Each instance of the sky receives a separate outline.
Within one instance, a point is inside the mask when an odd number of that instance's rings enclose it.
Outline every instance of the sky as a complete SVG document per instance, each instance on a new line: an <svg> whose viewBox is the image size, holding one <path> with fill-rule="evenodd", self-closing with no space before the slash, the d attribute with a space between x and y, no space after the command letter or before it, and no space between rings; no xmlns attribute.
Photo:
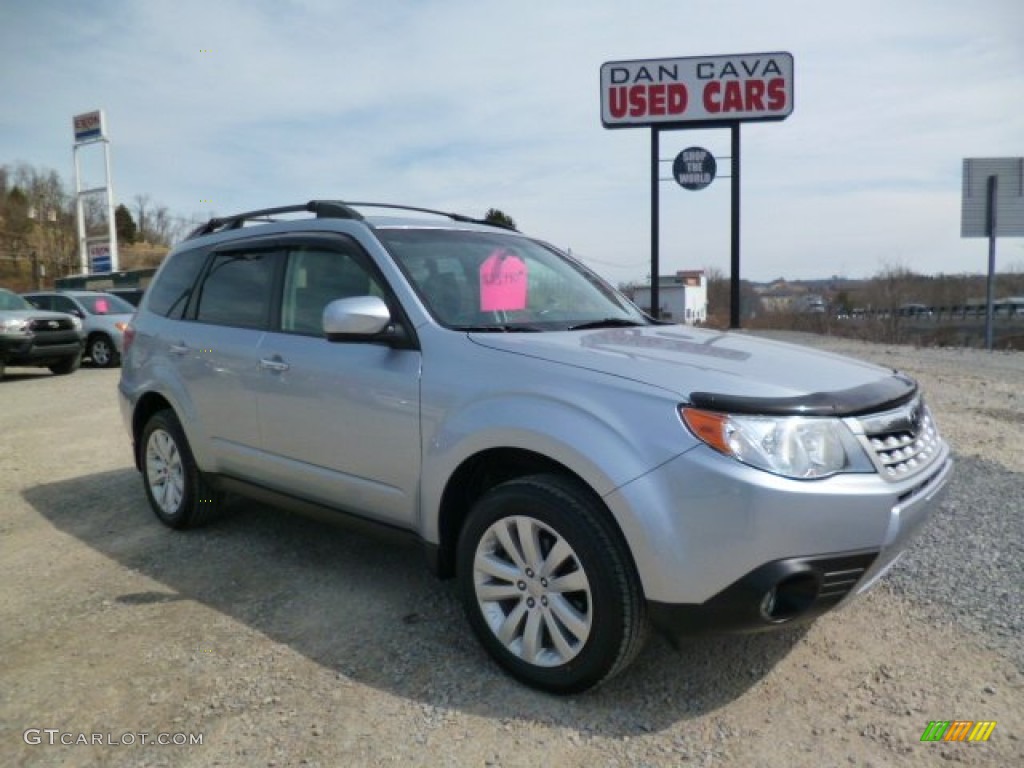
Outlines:
<svg viewBox="0 0 1024 768"><path fill-rule="evenodd" d="M72 115L103 108L109 135L115 204L143 195L184 217L222 214L323 198L403 203L481 216L493 206L512 216L522 231L567 249L614 283L642 279L650 273L650 129L606 130L600 120L600 66L609 61L786 51L794 57L794 110L787 120L742 125L741 275L752 280L868 277L892 266L927 274L986 271L988 241L959 237L963 158L1024 156L1024 2L1017 0L861 0L856 2L707 0L524 0L514 3L450 0L351 2L346 0L0 1L0 164L54 168L72 187ZM729 274L730 181L721 177L703 191L686 191L672 180L667 162L660 190L660 272L713 267ZM731 152L728 129L662 132L659 157L669 161L686 146L703 146L722 159ZM1024 238L1004 238L997 245L997 268L1024 270ZM103 184L101 145L81 150L85 187Z"/></svg>

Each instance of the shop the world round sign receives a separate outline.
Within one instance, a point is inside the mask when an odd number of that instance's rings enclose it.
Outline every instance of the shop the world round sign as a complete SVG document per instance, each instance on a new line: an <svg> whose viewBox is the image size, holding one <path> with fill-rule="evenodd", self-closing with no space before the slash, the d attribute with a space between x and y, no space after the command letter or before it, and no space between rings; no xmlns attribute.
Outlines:
<svg viewBox="0 0 1024 768"><path fill-rule="evenodd" d="M689 190L701 190L710 185L716 176L717 168L717 163L711 152L701 147L689 147L678 154L673 163L673 175L678 184Z"/></svg>

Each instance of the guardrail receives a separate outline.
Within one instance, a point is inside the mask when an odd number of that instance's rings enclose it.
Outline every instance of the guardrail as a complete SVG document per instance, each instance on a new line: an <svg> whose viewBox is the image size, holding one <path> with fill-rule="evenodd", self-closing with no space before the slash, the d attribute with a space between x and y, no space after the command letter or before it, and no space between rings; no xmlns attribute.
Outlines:
<svg viewBox="0 0 1024 768"><path fill-rule="evenodd" d="M838 319L852 319L869 318L873 319L908 318L919 320L960 320L977 318L982 319L986 317L986 305L972 305L949 306L892 309L856 309L847 314L841 313L837 315ZM998 303L993 305L993 317L1015 320L1024 320L1024 303Z"/></svg>

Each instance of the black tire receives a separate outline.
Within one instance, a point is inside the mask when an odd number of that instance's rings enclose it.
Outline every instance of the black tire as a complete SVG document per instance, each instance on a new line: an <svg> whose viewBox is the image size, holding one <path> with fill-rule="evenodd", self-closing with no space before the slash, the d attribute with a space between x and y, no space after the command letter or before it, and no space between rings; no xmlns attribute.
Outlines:
<svg viewBox="0 0 1024 768"><path fill-rule="evenodd" d="M120 361L116 346L111 338L105 334L98 333L90 337L87 347L86 355L91 359L93 366L101 368L108 368L117 366Z"/></svg>
<svg viewBox="0 0 1024 768"><path fill-rule="evenodd" d="M68 375L78 370L81 364L81 355L77 354L66 358L59 363L49 366L49 370L56 375Z"/></svg>
<svg viewBox="0 0 1024 768"><path fill-rule="evenodd" d="M0 359L0 380L3 380L5 373L5 361L2 359Z"/></svg>
<svg viewBox="0 0 1024 768"><path fill-rule="evenodd" d="M506 482L485 493L474 505L457 544L457 575L461 597L469 622L481 643L500 665L518 680L538 689L561 694L579 693L603 682L627 667L642 647L647 633L646 604L630 553L602 503L575 480L555 475L535 475ZM497 634L502 628L508 631L503 640ZM524 548L523 536L534 543ZM513 556L506 548L506 544L517 550Z"/></svg>
<svg viewBox="0 0 1024 768"><path fill-rule="evenodd" d="M143 480L148 500L158 519L172 529L185 529L200 526L216 516L222 501L221 494L214 490L198 469L180 423L175 414L169 410L162 410L153 414L143 429L139 446Z"/></svg>

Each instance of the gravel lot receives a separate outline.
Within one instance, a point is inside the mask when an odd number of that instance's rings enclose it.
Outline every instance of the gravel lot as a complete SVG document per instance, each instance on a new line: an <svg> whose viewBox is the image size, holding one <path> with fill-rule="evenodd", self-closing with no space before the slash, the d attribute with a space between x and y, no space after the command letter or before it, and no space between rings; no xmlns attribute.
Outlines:
<svg viewBox="0 0 1024 768"><path fill-rule="evenodd" d="M531 691L504 677L478 647L460 613L452 585L432 579L416 547L405 540L371 537L240 501L230 515L206 529L181 534L163 528L148 509L115 403L118 372L84 369L69 378L12 368L0 389L0 766L387 766L795 766L1024 765L1024 354L879 346L790 334L773 334L899 368L918 378L959 463L946 504L891 576L869 596L805 629L782 634L694 639L676 650L655 637L627 673L583 697L557 698ZM919 742L929 720L997 720L988 744ZM201 735L202 745L142 745L142 733ZM40 744L26 744L26 729L39 729ZM81 736L104 744L62 745Z"/></svg>

